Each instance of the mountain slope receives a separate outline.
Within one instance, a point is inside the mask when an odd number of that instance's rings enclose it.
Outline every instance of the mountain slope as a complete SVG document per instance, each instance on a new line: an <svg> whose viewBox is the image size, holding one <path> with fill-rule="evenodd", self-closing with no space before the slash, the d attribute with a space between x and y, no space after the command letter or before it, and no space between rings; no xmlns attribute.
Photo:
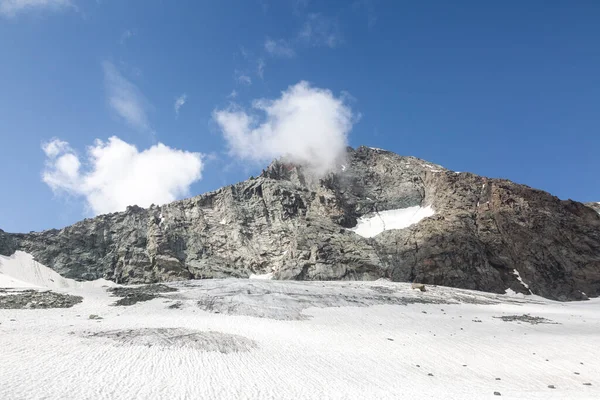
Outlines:
<svg viewBox="0 0 600 400"><path fill-rule="evenodd" d="M398 281L414 281L501 293L508 289L563 300L581 299L600 295L600 215L590 207L574 201L562 201L550 194L505 180L487 178L468 173L456 173L419 159L399 156L383 150L362 147L348 150L347 163L320 181L305 175L301 167L275 161L258 177L193 198L147 209L131 206L126 211L84 220L64 229L25 234L8 234L0 231L0 253L8 255L19 249L33 254L37 260L69 278L92 280L103 277L121 283L136 283L199 278L240 277L270 273L277 279L324 280L368 280L385 277ZM369 238L351 231L357 223L384 211L405 209L409 207L431 208L432 212L416 223L402 229L386 230Z"/></svg>

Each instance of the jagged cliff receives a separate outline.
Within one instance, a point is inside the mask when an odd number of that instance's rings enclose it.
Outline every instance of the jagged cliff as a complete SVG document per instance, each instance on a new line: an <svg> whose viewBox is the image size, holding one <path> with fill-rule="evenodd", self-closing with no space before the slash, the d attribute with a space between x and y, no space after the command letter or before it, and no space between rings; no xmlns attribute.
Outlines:
<svg viewBox="0 0 600 400"><path fill-rule="evenodd" d="M563 201L545 192L504 180L487 178L468 173L457 173L416 158L399 156L383 150L361 147L348 150L347 161L336 171L317 181L305 175L302 167L275 161L258 177L192 198L146 209L133 206L122 212L87 219L63 229L25 234L11 234L0 231L0 254L9 255L18 249L29 252L39 261L69 278L84 279L106 278L121 283L135 283L248 275L272 273L275 279L325 280L342 279L368 280L385 277L398 281L413 281L503 293L507 289L562 300L571 300L600 295L600 215L591 207L571 200ZM436 213L405 229L389 229L371 238L362 237L351 230L360 218L386 211L413 206L430 206Z"/></svg>

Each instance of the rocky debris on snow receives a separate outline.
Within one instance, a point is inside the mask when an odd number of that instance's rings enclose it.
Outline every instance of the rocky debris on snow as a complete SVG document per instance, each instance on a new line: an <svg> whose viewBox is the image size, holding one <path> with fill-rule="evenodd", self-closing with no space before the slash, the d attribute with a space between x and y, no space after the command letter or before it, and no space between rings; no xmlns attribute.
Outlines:
<svg viewBox="0 0 600 400"><path fill-rule="evenodd" d="M495 391L494 394L496 396L501 396L501 393L497 391Z"/></svg>
<svg viewBox="0 0 600 400"><path fill-rule="evenodd" d="M50 291L23 290L21 291L10 291L0 296L0 309L38 309L61 308L69 308L83 301L82 297Z"/></svg>
<svg viewBox="0 0 600 400"><path fill-rule="evenodd" d="M370 289L376 291L380 293L387 294L395 293L396 292L393 288L384 286L371 286Z"/></svg>
<svg viewBox="0 0 600 400"><path fill-rule="evenodd" d="M185 299L196 302L201 309L209 312L287 320L311 318L302 311L308 308L343 307L361 307L390 304L395 305L424 304L461 304L464 297L472 304L503 304L509 299L516 304L532 304L537 303L530 299L513 299L503 296L486 293L470 293L464 290L439 287L433 287L425 293L412 290L409 284L392 284L387 287L377 283L350 284L339 282L308 283L293 281L250 281L238 279L210 280L180 282L169 284L180 288L177 299Z"/></svg>
<svg viewBox="0 0 600 400"><path fill-rule="evenodd" d="M315 294L303 292L284 294L272 293L267 291L255 290L241 293L235 298L227 298L206 293L201 296L197 303L198 307L209 312L236 315L245 315L266 318L289 320L300 320L310 318L302 313L304 309L312 307L366 306L380 304L392 304L405 305L418 303L433 304L445 304L439 300L429 300L394 297L375 295L369 298L361 298L356 296L338 295L333 293L329 294ZM268 302L269 305L261 309L252 305L258 300Z"/></svg>
<svg viewBox="0 0 600 400"><path fill-rule="evenodd" d="M513 315L494 317L501 319L506 322L524 322L532 324L558 324L558 323L548 319L542 317L532 316L528 314L524 314L522 315Z"/></svg>
<svg viewBox="0 0 600 400"><path fill-rule="evenodd" d="M129 286L125 286L109 288L106 290L109 292L115 297L122 297L112 305L116 306L130 306L140 302L148 301L160 297L164 297L162 293L176 292L178 289L162 284L149 284L151 285Z"/></svg>
<svg viewBox="0 0 600 400"><path fill-rule="evenodd" d="M180 301L176 301L175 303L171 304L166 308L170 309L180 309L183 305L184 304Z"/></svg>
<svg viewBox="0 0 600 400"><path fill-rule="evenodd" d="M461 293L457 292L453 298L457 301L461 303L470 304L489 305L496 304L498 300L488 297L488 298L480 296L475 296L471 294L465 293ZM511 302L507 298L506 302Z"/></svg>
<svg viewBox="0 0 600 400"><path fill-rule="evenodd" d="M256 342L243 336L215 331L203 331L180 328L140 328L138 329L122 329L106 331L94 333L85 333L84 337L92 339L108 339L120 345L171 348L170 347L191 349L209 352L229 353L250 351L258 346Z"/></svg>
<svg viewBox="0 0 600 400"><path fill-rule="evenodd" d="M104 319L98 315L94 314L90 314L88 318L88 319L95 320L99 320Z"/></svg>
<svg viewBox="0 0 600 400"><path fill-rule="evenodd" d="M457 174L423 160L365 147L348 150L344 168L317 179L309 175L303 167L280 160L273 162L260 176L196 197L146 209L131 205L126 211L86 219L64 229L24 234L10 234L0 231L0 254L11 255L17 249L32 254L40 262L68 278L80 280L107 279L124 284L152 283L190 279L261 276L270 276L279 280L374 280L380 278L501 293L508 291L525 294L531 293L557 300L579 300L600 295L600 215L595 206L557 198L545 192L505 180L488 178L468 173ZM411 225L401 224L402 229L387 229L382 219L383 231L368 239L352 231L363 217L387 215L387 211L397 211L394 218L413 208L432 210Z"/></svg>
<svg viewBox="0 0 600 400"><path fill-rule="evenodd" d="M302 284L292 282L288 283L272 281L247 283L242 280L214 280L191 284L198 285L198 290L190 291L185 294L196 299L198 307L207 312L237 315L242 315L283 320L302 320L311 318L302 311L312 307L320 308L331 307L364 307L373 305L392 304L398 305L421 304L445 304L454 303L453 298L440 295L433 295L429 297L410 295L410 290L405 293L386 294L374 293L368 288L358 288L347 287L342 291L334 284L330 285L324 283L319 286L312 286L309 292Z"/></svg>

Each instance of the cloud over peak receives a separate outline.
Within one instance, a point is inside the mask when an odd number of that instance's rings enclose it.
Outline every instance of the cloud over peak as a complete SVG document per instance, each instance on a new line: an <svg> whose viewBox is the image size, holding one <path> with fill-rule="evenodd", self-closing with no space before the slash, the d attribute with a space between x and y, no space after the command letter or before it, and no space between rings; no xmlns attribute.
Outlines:
<svg viewBox="0 0 600 400"><path fill-rule="evenodd" d="M174 149L160 143L142 151L118 138L113 136L106 142L99 140L89 147L83 163L67 142L55 139L41 146L47 157L42 179L55 193L61 193L84 198L88 209L94 215L124 210L128 205L136 205L146 207L152 204L165 204L188 195L190 185L201 178L203 163L201 154Z"/></svg>
<svg viewBox="0 0 600 400"><path fill-rule="evenodd" d="M337 97L329 90L312 87L308 82L302 81L282 92L281 96L274 100L261 99L253 101L252 110L247 111L238 106L233 105L226 109L213 111L213 117L221 130L228 145L230 154L241 159L256 162L268 162L275 158L283 157L292 162L306 166L318 177L332 170L339 161L344 157L347 144L347 136L355 121L353 113L342 97ZM264 118L260 118L260 113L264 114Z"/></svg>

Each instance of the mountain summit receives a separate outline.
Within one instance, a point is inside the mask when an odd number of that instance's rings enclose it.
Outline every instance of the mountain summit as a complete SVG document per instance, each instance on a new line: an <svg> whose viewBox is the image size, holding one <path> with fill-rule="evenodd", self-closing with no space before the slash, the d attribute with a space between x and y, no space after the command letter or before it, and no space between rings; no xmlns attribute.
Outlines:
<svg viewBox="0 0 600 400"><path fill-rule="evenodd" d="M0 254L9 255L18 250L27 252L65 277L81 280L104 278L120 283L144 283L190 279L242 277L306 280L370 280L385 278L503 293L508 290L560 300L577 300L600 295L600 214L590 206L570 200L564 201L545 192L505 180L455 172L417 158L401 156L381 149L361 147L348 150L346 161L324 178L313 178L300 166L276 160L257 177L192 198L146 209L131 205L126 211L86 219L64 229L25 234L0 233Z"/></svg>

